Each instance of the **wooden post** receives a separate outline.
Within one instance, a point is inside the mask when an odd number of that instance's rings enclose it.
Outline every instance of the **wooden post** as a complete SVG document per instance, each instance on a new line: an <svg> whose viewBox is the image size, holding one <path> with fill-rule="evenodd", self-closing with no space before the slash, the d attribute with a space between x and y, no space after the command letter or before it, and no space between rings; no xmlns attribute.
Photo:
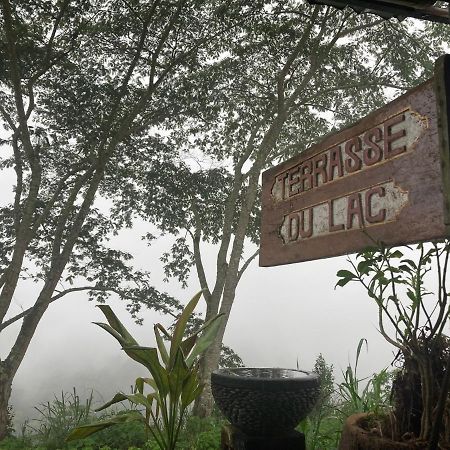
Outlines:
<svg viewBox="0 0 450 450"><path fill-rule="evenodd" d="M221 440L221 450L302 450L306 450L305 441L305 436L301 433L293 429L289 434L279 437L252 437L248 436L232 425L226 425L222 427Z"/></svg>

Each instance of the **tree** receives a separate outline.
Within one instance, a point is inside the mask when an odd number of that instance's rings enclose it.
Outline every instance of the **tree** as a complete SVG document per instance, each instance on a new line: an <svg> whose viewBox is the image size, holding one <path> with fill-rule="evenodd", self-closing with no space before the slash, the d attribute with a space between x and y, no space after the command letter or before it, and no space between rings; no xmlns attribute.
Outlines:
<svg viewBox="0 0 450 450"><path fill-rule="evenodd" d="M13 170L16 178L11 203L0 208L0 330L20 319L21 327L7 357L0 362L0 440L5 436L8 420L7 409L13 379L23 359L40 320L52 301L76 291L87 291L91 298L102 301L113 292L126 301L131 312L135 315L141 304L167 312L180 307L172 297L154 290L146 272L133 269L130 263L131 255L108 247L108 238L123 225L98 200L104 190L113 191L115 169L133 164L136 153L145 154L147 167L170 156L151 130L185 108L185 84L196 73L203 48L216 40L224 25L215 12L214 2L195 0L120 0L29 0L18 2L2 0L0 22L0 114L3 127L0 168L4 174ZM21 314L7 318L14 292L25 279L36 282L36 295L30 307Z"/></svg>
<svg viewBox="0 0 450 450"><path fill-rule="evenodd" d="M184 112L164 124L166 145L177 151L178 160L161 161L157 171L146 171L144 158L136 162L141 169L118 174L118 185L125 179L133 179L116 199L116 213L131 220L132 214L138 214L157 224L162 232L176 235L175 243L163 258L168 277L177 277L184 285L193 267L206 294L207 303L206 320L219 312L225 315L219 335L202 360L203 379L207 386L195 411L200 415L208 415L212 407L209 385L210 372L218 365L220 347L236 294L238 284L246 269L258 254L260 174L262 170L307 148L321 136L362 116L386 102L388 96L405 90L430 76L434 62L450 32L445 27L429 24L414 28L411 22L386 21L374 15L356 15L348 10L341 11L323 6L310 6L299 0L262 0L250 2L243 1L229 2L222 12L224 19L235 23L245 10L247 20L239 23L222 36L218 56L202 59L198 76L186 93L198 109ZM213 281L207 278L202 252L202 242L217 244L217 256ZM246 244L255 252L243 252Z"/></svg>

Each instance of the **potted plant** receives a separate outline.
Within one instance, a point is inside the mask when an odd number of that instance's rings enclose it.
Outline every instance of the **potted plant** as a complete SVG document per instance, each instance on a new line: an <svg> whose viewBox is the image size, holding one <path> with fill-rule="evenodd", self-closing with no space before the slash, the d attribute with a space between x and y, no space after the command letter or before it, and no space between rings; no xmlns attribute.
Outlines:
<svg viewBox="0 0 450 450"><path fill-rule="evenodd" d="M95 411L100 411L114 404L126 400L143 410L143 414L135 410L125 414L116 415L109 419L78 427L71 431L65 440L69 441L81 439L118 423L133 421L141 422L161 450L175 450L180 430L189 406L200 394L203 388L199 380L198 358L213 341L219 328L222 315L218 315L209 320L195 332L186 338L185 333L188 322L202 294L200 291L192 298L178 318L171 335L160 323L154 326L157 348L140 346L123 325L108 305L98 305L109 323L95 323L116 338L127 355L148 369L152 377L136 379L134 394L117 393L112 400ZM148 393L144 393L145 386L152 390ZM168 341L170 345L167 349L164 340Z"/></svg>
<svg viewBox="0 0 450 450"><path fill-rule="evenodd" d="M424 448L429 449L450 449L450 399L449 395L450 371L450 340L444 333L450 317L447 282L447 276L450 253L450 241L443 241L430 244L418 244L416 261L409 258L398 248L387 248L382 245L367 249L357 255L356 262L350 261L353 270L339 270L337 286L344 286L350 282L359 282L378 307L378 328L383 337L396 348L401 367L395 376L392 387L392 407L389 414L381 415L359 414L348 419L341 438L340 448L344 450L377 448L385 450L392 449ZM427 282L434 277L436 282L432 290L427 289Z"/></svg>

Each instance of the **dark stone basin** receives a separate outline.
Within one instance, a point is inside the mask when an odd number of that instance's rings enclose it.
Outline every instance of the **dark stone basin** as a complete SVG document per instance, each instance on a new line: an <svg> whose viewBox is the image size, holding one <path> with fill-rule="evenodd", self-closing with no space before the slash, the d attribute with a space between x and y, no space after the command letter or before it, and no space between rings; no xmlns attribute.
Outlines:
<svg viewBox="0 0 450 450"><path fill-rule="evenodd" d="M274 436L286 434L296 427L299 422L311 411L319 396L320 386L318 375L314 373L291 369L271 368L238 368L234 369L220 369L212 373L211 378L212 391L216 404L228 420L235 426L249 436Z"/></svg>

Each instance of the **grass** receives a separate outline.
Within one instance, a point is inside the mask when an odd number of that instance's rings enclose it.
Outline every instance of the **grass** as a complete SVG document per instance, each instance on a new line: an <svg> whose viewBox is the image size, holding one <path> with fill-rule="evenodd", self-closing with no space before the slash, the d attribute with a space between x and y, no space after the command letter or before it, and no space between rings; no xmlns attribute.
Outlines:
<svg viewBox="0 0 450 450"><path fill-rule="evenodd" d="M381 415L390 408L390 392L392 380L392 374L385 369L368 377L360 378L358 374L358 365L363 345L368 343L365 339L361 339L358 344L354 365L348 364L346 370L342 372L343 382L335 383L332 365L327 364L321 355L317 358L314 371L319 374L321 382L321 395L316 406L308 417L299 425L298 430L304 433L306 437L306 449L311 450L335 450L338 446L341 433L345 420L351 415L361 412L371 412L377 415Z"/></svg>
<svg viewBox="0 0 450 450"><path fill-rule="evenodd" d="M64 450L68 449L89 450L159 450L158 446L154 440L148 440L142 424L135 422L123 423L101 431L83 440L66 443L65 438L69 430L75 426L92 421L98 420L98 415L94 415L92 408L92 395L82 403L75 390L71 393L62 393L60 397L55 397L52 401L38 405L35 409L38 414L37 418L25 425L20 436L11 436L0 442L0 450ZM217 450L220 446L220 434L224 419L216 414L212 418L204 419L189 417L183 427L177 449L184 450ZM124 406L122 410L116 410L111 414L123 414L130 411Z"/></svg>

